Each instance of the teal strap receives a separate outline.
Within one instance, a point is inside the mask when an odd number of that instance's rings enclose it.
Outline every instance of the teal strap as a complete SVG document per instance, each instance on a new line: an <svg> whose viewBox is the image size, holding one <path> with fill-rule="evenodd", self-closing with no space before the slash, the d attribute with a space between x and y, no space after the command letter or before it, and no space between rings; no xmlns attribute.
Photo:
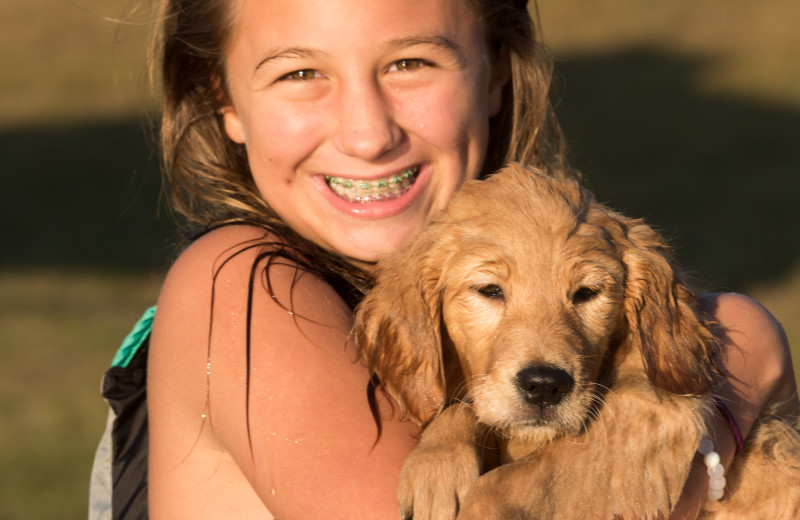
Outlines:
<svg viewBox="0 0 800 520"><path fill-rule="evenodd" d="M125 339L116 354L112 362L112 367L119 367L123 368L128 365L149 334L152 328L152 324L156 309L154 306L145 311L140 319Z"/></svg>

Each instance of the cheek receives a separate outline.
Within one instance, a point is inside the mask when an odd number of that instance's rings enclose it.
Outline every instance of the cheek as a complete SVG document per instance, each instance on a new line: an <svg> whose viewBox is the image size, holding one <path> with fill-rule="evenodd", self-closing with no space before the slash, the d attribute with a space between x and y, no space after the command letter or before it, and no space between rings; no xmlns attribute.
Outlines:
<svg viewBox="0 0 800 520"><path fill-rule="evenodd" d="M318 111L312 106L303 109L289 106L265 104L252 112L248 127L247 149L254 175L257 175L263 165L268 164L270 168L285 166L294 166L310 154L317 145L322 126Z"/></svg>
<svg viewBox="0 0 800 520"><path fill-rule="evenodd" d="M579 315L583 328L584 334L594 349L603 350L610 337L616 329L621 316L621 301L604 300L587 305L580 311Z"/></svg>
<svg viewBox="0 0 800 520"><path fill-rule="evenodd" d="M402 118L402 124L408 132L420 136L424 141L441 149L449 149L464 152L482 152L486 145L488 133L488 108L486 99L479 96L476 90L460 85L455 86L443 85L429 88L422 92L416 92L412 95L403 96L395 103L398 119Z"/></svg>
<svg viewBox="0 0 800 520"><path fill-rule="evenodd" d="M324 104L314 103L273 102L266 104L265 108L259 111L263 124L268 125L281 138L288 141L301 136L311 136L321 133L326 126L322 124L325 119L323 114L330 112L330 108L324 107Z"/></svg>
<svg viewBox="0 0 800 520"><path fill-rule="evenodd" d="M477 305L469 299L451 301L443 307L443 317L449 335L454 344L466 378L469 384L473 376L481 376L487 373L490 360L492 339L495 331L502 317L499 306L487 305Z"/></svg>
<svg viewBox="0 0 800 520"><path fill-rule="evenodd" d="M601 366L603 357L609 348L612 337L621 325L621 301L619 302L598 302L602 304L585 310L580 317L582 324L583 337L586 338L585 351L583 356L587 378L594 380L597 376Z"/></svg>

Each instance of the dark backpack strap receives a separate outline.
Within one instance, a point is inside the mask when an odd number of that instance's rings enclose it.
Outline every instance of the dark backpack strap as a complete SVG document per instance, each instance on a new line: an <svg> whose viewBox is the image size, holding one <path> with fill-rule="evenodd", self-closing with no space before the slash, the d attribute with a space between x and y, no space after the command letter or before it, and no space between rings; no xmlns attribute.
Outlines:
<svg viewBox="0 0 800 520"><path fill-rule="evenodd" d="M101 393L110 407L107 427L96 452L91 478L89 508L89 520L139 520L148 518L148 465L149 433L146 392L149 342L155 308L147 310L123 342L110 367L104 374Z"/></svg>
<svg viewBox="0 0 800 520"><path fill-rule="evenodd" d="M146 393L146 383L147 355L149 344L149 335L142 343L126 366L113 366L106 371L102 392L112 409L115 416L111 430L112 462L112 519L147 519L147 481L149 436Z"/></svg>

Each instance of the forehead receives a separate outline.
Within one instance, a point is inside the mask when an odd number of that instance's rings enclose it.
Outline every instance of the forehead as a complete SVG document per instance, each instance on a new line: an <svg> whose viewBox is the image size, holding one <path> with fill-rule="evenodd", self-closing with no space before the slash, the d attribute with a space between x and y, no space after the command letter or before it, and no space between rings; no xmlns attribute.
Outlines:
<svg viewBox="0 0 800 520"><path fill-rule="evenodd" d="M384 41L413 34L437 33L456 40L470 40L482 37L482 30L468 0L237 0L234 9L230 46L244 43L250 45L270 45L277 48L298 46L326 49L364 47L375 47Z"/></svg>

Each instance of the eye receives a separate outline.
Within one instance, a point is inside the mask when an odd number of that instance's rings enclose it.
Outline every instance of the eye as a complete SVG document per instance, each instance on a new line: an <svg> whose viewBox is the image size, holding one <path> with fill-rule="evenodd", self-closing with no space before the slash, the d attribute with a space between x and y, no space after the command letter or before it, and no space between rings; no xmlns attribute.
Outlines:
<svg viewBox="0 0 800 520"><path fill-rule="evenodd" d="M488 285L477 287L477 292L482 296L486 298L493 299L504 300L504 295L503 291L501 287L495 284L488 284Z"/></svg>
<svg viewBox="0 0 800 520"><path fill-rule="evenodd" d="M572 296L572 300L573 304L578 305L591 301L599 295L601 291L601 287L591 286L581 286L574 292Z"/></svg>
<svg viewBox="0 0 800 520"><path fill-rule="evenodd" d="M306 81L317 78L319 74L316 70L312 69L301 69L281 76L280 80L301 81Z"/></svg>
<svg viewBox="0 0 800 520"><path fill-rule="evenodd" d="M424 60L420 59L403 59L395 62L391 65L390 70L395 70L403 72L407 72L415 70L423 67L429 63Z"/></svg>

